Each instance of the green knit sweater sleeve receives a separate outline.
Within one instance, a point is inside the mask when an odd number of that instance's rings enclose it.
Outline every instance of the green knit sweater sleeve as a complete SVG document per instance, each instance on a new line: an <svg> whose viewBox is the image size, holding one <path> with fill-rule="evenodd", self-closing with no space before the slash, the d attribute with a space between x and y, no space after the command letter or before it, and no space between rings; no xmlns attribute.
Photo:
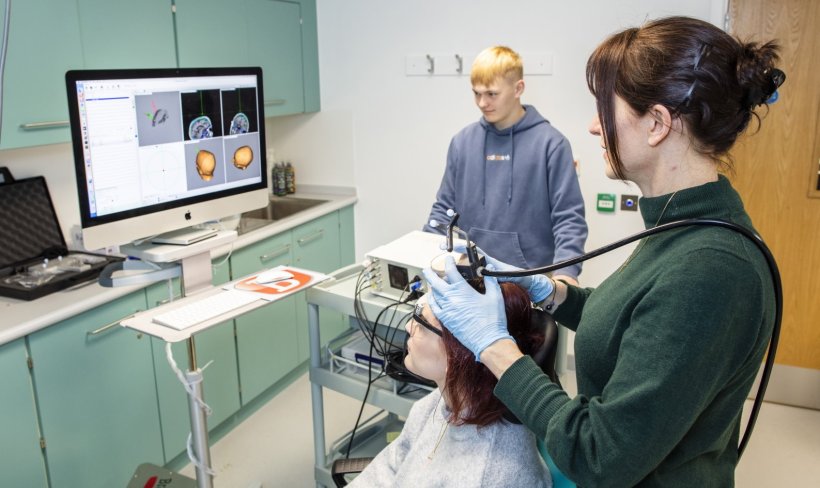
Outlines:
<svg viewBox="0 0 820 488"><path fill-rule="evenodd" d="M575 331L580 321L584 305L587 299L594 289L590 288L583 288L567 285L567 296L563 303L554 310L552 315L555 320L563 326Z"/></svg>

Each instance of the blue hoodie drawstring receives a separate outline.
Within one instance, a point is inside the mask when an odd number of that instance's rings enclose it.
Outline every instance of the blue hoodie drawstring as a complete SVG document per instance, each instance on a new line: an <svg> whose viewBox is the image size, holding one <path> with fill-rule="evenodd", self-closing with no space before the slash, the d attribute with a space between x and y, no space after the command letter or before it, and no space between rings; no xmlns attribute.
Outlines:
<svg viewBox="0 0 820 488"><path fill-rule="evenodd" d="M511 204L513 187L514 156L514 134L513 127L511 127L509 135L510 139L510 158L509 181L508 196L507 200L508 206Z"/></svg>
<svg viewBox="0 0 820 488"><path fill-rule="evenodd" d="M486 152L487 140L489 133L489 131L485 129L484 134L484 141L482 151L483 158L482 175L482 207L486 207L485 203L486 197L486 183L487 161Z"/></svg>

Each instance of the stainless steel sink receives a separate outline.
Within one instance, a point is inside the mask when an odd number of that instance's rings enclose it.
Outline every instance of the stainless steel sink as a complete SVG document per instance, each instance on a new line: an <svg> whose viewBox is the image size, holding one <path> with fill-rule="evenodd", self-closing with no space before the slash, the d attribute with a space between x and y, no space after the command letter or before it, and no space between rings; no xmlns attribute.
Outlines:
<svg viewBox="0 0 820 488"><path fill-rule="evenodd" d="M327 200L323 200L292 197L280 197L271 195L269 204L265 207L242 214L240 220L237 230L240 235L251 231L269 224L273 221L284 219L305 210L327 202Z"/></svg>

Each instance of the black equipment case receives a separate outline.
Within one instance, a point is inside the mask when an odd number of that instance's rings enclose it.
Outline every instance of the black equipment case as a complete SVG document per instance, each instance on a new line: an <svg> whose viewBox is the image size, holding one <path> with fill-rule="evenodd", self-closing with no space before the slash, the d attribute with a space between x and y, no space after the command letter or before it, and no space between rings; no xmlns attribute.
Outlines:
<svg viewBox="0 0 820 488"><path fill-rule="evenodd" d="M84 252L68 251L44 177L37 177L15 180L4 170L4 177L0 181L0 296L30 300L95 279L107 264L122 260L122 258Z"/></svg>

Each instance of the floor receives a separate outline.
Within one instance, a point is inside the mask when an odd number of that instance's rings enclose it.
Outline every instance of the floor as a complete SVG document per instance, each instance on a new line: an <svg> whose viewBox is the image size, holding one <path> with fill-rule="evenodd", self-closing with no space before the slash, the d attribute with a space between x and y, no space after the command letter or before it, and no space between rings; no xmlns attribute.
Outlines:
<svg viewBox="0 0 820 488"><path fill-rule="evenodd" d="M276 397L212 447L211 452L212 462L217 472L214 482L215 488L236 488L313 487L313 453L310 387L307 375L303 375ZM778 486L811 486L820 478L820 411L764 403L751 440L737 469L736 484L739 488L750 488ZM325 389L326 437L331 442L353 427L360 405L358 401ZM190 465L182 470L183 474L194 477L194 471ZM365 411L365 415L376 411L369 407Z"/></svg>

